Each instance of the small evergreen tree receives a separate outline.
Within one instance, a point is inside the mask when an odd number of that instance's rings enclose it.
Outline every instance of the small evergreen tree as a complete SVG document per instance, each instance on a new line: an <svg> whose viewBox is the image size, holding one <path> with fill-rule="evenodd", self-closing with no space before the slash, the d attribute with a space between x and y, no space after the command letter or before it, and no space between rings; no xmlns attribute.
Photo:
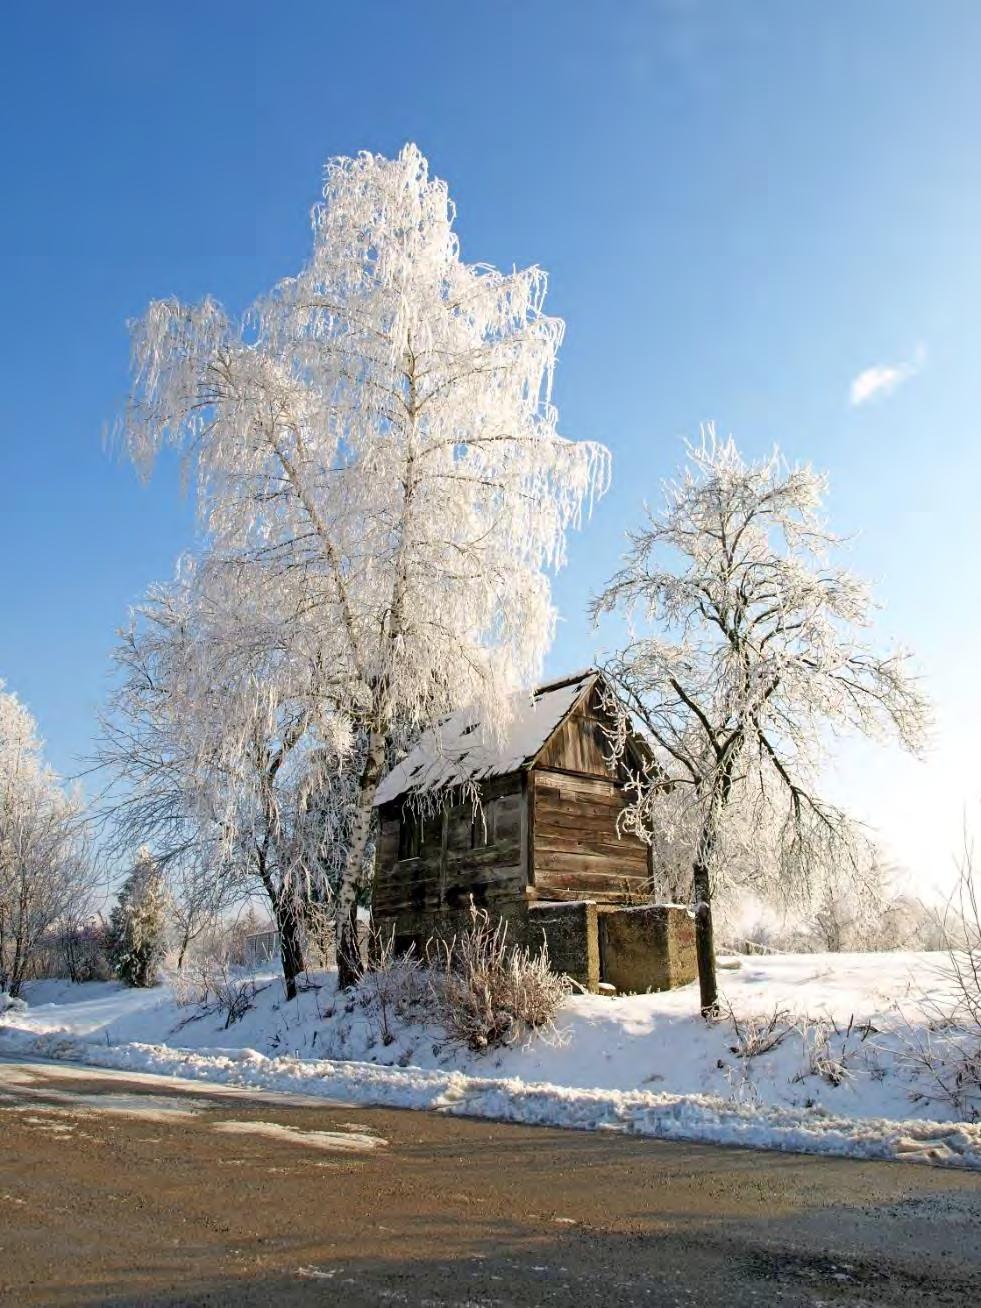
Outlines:
<svg viewBox="0 0 981 1308"><path fill-rule="evenodd" d="M156 984L159 966L165 953L165 926L166 890L163 875L146 846L138 851L136 866L124 882L118 901L111 914L107 942L107 953L116 976L131 987L149 987Z"/></svg>

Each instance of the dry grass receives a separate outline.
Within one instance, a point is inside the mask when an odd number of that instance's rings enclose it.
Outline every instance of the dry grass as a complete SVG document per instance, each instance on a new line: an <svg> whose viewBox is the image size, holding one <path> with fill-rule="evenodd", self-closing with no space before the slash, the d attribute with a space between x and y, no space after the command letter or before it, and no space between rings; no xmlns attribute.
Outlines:
<svg viewBox="0 0 981 1308"><path fill-rule="evenodd" d="M532 1032L552 1029L557 1009L572 989L569 979L551 971L546 950L535 952L509 942L506 922L493 922L487 912L471 906L471 925L450 940L429 939L422 959L412 953L396 955L391 940L378 942L374 957L358 985L358 997L378 1029L383 1044L393 1043L398 1022L425 1023L442 1029L446 1043L462 1045L476 1052L513 1043Z"/></svg>
<svg viewBox="0 0 981 1308"><path fill-rule="evenodd" d="M499 919L495 925L485 911L471 907L471 926L450 941L431 942L428 954L430 985L447 1039L475 1051L510 1044L531 1032L551 1028L559 1006L571 992L571 981L550 969L547 947L535 952L512 944L507 939L507 923Z"/></svg>

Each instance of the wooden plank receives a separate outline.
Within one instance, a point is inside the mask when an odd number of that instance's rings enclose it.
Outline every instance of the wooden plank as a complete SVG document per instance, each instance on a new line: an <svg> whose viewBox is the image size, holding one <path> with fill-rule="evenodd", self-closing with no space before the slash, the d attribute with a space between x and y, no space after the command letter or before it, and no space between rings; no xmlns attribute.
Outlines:
<svg viewBox="0 0 981 1308"><path fill-rule="evenodd" d="M607 820L611 812L615 816L627 806L627 799L617 791L606 795L592 794L577 795L560 792L539 784L538 789L539 810L562 817L583 815L601 817Z"/></svg>
<svg viewBox="0 0 981 1308"><path fill-rule="evenodd" d="M646 848L636 836L630 833L618 834L615 822L603 822L594 821L579 823L572 821L557 823L545 823L540 821L537 842L538 848L542 847L543 842L554 840L559 841L581 839L606 845L613 850L629 850L646 859Z"/></svg>
<svg viewBox="0 0 981 1308"><path fill-rule="evenodd" d="M540 899L549 900L557 888L578 894L584 898L596 898L601 900L611 893L628 894L638 902L644 902L650 898L650 883L644 878L635 878L597 875L585 876L581 873L566 875L556 872L551 872L544 875L538 889Z"/></svg>
<svg viewBox="0 0 981 1308"><path fill-rule="evenodd" d="M536 902L540 903L552 901L563 902L582 900L591 900L599 904L636 904L644 901L644 888L640 885L626 889L621 886L605 885L599 884L588 886L578 882L570 886L563 885L549 881L542 884L540 895Z"/></svg>
<svg viewBox="0 0 981 1308"><path fill-rule="evenodd" d="M551 810L538 807L537 822L539 833L546 831L558 834L581 831L599 836L606 834L614 840L642 843L632 832L618 832L618 826L621 810L610 809L606 814L590 814L580 815L573 813L558 814Z"/></svg>
<svg viewBox="0 0 981 1308"><path fill-rule="evenodd" d="M561 767L572 771L599 776L610 776L610 767L605 757L608 749L600 735L599 724L580 704L556 730L536 760L536 765L544 767Z"/></svg>
<svg viewBox="0 0 981 1308"><path fill-rule="evenodd" d="M379 887L373 902L378 905L397 900L411 900L420 908L427 906L438 908L440 901L440 880L436 877L397 881L390 881Z"/></svg>
<svg viewBox="0 0 981 1308"><path fill-rule="evenodd" d="M399 825L397 819L386 819L381 821L378 848L379 867L386 868L397 859L399 839Z"/></svg>
<svg viewBox="0 0 981 1308"><path fill-rule="evenodd" d="M554 814L538 811L536 845L539 850L557 842L582 841L602 846L611 852L620 856L647 861L647 847L634 833L617 831L616 814L603 819L593 816L578 818L574 815L564 815L558 820Z"/></svg>
<svg viewBox="0 0 981 1308"><path fill-rule="evenodd" d="M471 898L476 908L496 908L503 904L513 903L524 898L517 893L517 884L516 880L503 885L487 885L477 882L462 888L455 895L451 890L445 906L447 910L464 910L470 907Z"/></svg>
<svg viewBox="0 0 981 1308"><path fill-rule="evenodd" d="M498 864L505 865L516 865L520 863L520 843L515 839L475 849L458 852L449 850L447 858L447 867L450 876L458 876L462 870L469 868L477 870Z"/></svg>
<svg viewBox="0 0 981 1308"><path fill-rule="evenodd" d="M623 810L622 806L608 806L604 809L584 805L582 811L577 811L574 805L558 809L551 800L542 801L540 796L536 814L538 828L561 830L582 828L599 831L605 829L616 835L617 824Z"/></svg>
<svg viewBox="0 0 981 1308"><path fill-rule="evenodd" d="M542 873L539 888L542 892L542 897L547 897L544 893L545 886L563 886L570 888L580 884L584 887L602 884L613 884L632 887L647 883L647 877L640 875L610 871L610 869L556 868Z"/></svg>
<svg viewBox="0 0 981 1308"><path fill-rule="evenodd" d="M619 789L618 784L609 778L596 777L536 767L535 774L539 784L560 792L581 795L589 793L600 794L608 794Z"/></svg>
<svg viewBox="0 0 981 1308"><path fill-rule="evenodd" d="M584 855L605 860L612 866L622 866L639 874L648 875L646 852L642 845L619 847L613 842L572 837L561 838L542 836L538 842L538 852L541 863L549 855L578 857Z"/></svg>
<svg viewBox="0 0 981 1308"><path fill-rule="evenodd" d="M536 853L536 865L538 869L539 879L543 879L546 873L558 872L576 875L594 872L611 875L622 875L621 870L622 864L608 857L586 854L556 853L539 849ZM635 877L639 873L628 868L624 872Z"/></svg>
<svg viewBox="0 0 981 1308"><path fill-rule="evenodd" d="M489 865L481 869L466 868L461 870L461 875L455 876L450 868L446 884L448 891L464 889L469 885L479 883L483 885L500 884L519 884L521 880L521 871L519 863L510 865Z"/></svg>

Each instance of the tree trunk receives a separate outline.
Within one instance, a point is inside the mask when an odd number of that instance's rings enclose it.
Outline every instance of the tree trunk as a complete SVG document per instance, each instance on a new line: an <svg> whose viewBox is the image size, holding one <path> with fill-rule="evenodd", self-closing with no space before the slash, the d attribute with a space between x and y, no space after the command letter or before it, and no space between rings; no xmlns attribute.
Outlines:
<svg viewBox="0 0 981 1308"><path fill-rule="evenodd" d="M695 939L699 981L701 1015L707 1019L717 1018L719 1011L712 902L711 865L719 834L719 824L730 797L732 786L732 776L738 756L738 748L728 753L717 774L696 848L693 864L693 887L695 903Z"/></svg>
<svg viewBox="0 0 981 1308"><path fill-rule="evenodd" d="M338 988L347 988L355 984L363 972L363 964L359 947L356 903L352 903L349 912L338 920L336 928L336 953L338 969Z"/></svg>
<svg viewBox="0 0 981 1308"><path fill-rule="evenodd" d="M363 970L357 939L357 896L365 853L370 836L374 810L374 797L384 768L385 750L384 737L372 730L369 738L367 755L358 788L358 805L353 824L351 841L338 894L335 924L335 940L339 989L346 989L357 983Z"/></svg>
<svg viewBox="0 0 981 1308"><path fill-rule="evenodd" d="M288 1000L295 998L297 993L297 977L305 971L305 961L303 956L302 943L294 904L291 899L281 894L274 905L276 921L280 939L280 948L286 996Z"/></svg>
<svg viewBox="0 0 981 1308"><path fill-rule="evenodd" d="M256 850L258 876L269 899L280 940L280 949L286 997L291 1000L296 997L297 991L296 979L306 968L295 902L288 887L281 880L277 885L270 873L267 858L268 837L266 842Z"/></svg>
<svg viewBox="0 0 981 1308"><path fill-rule="evenodd" d="M700 1007L702 1016L706 1018L716 1017L719 1010L710 879L707 865L697 859L693 867L695 903L695 942L700 994Z"/></svg>

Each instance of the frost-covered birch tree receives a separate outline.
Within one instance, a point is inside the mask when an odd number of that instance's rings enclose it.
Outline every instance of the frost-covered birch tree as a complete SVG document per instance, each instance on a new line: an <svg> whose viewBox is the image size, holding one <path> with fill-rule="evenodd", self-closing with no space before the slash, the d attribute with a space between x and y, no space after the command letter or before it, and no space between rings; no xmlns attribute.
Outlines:
<svg viewBox="0 0 981 1308"><path fill-rule="evenodd" d="M849 858L854 824L817 790L830 739L841 731L891 735L913 752L924 743L927 710L902 651L877 654L869 634L874 605L865 586L831 559L840 543L822 518L827 479L807 467L788 467L777 451L757 463L744 462L731 438L722 442L710 425L698 446L690 446L684 474L666 487L664 508L630 537L630 549L620 570L593 604L594 617L618 609L630 618L631 639L609 664L608 672L656 745L658 763L637 781L636 800L626 813L626 824L649 841L657 837L668 813L684 813L694 832L691 866L702 1011L710 1015L717 1007L712 909L714 884L726 876L726 856L736 835L744 846L777 831L773 844L781 874L792 879L824 860Z"/></svg>
<svg viewBox="0 0 981 1308"><path fill-rule="evenodd" d="M172 301L154 302L133 331L134 383L122 430L128 452L146 473L164 444L178 448L193 466L210 564L262 575L263 592L277 591L278 645L329 672L315 692L299 686L296 695L322 734L343 750L355 739L365 742L354 798L354 822L337 895L339 974L344 985L357 973L352 918L377 789L394 733L436 725L447 711L472 703L491 730L502 728L508 690L535 680L554 627L548 573L563 562L566 532L608 480L608 456L602 446L561 437L550 389L564 324L544 312L545 274L536 267L506 273L462 260L447 186L430 176L424 156L411 144L395 160L368 154L328 164L323 202L313 212L313 252L307 264L234 320L211 299L192 307Z"/></svg>

